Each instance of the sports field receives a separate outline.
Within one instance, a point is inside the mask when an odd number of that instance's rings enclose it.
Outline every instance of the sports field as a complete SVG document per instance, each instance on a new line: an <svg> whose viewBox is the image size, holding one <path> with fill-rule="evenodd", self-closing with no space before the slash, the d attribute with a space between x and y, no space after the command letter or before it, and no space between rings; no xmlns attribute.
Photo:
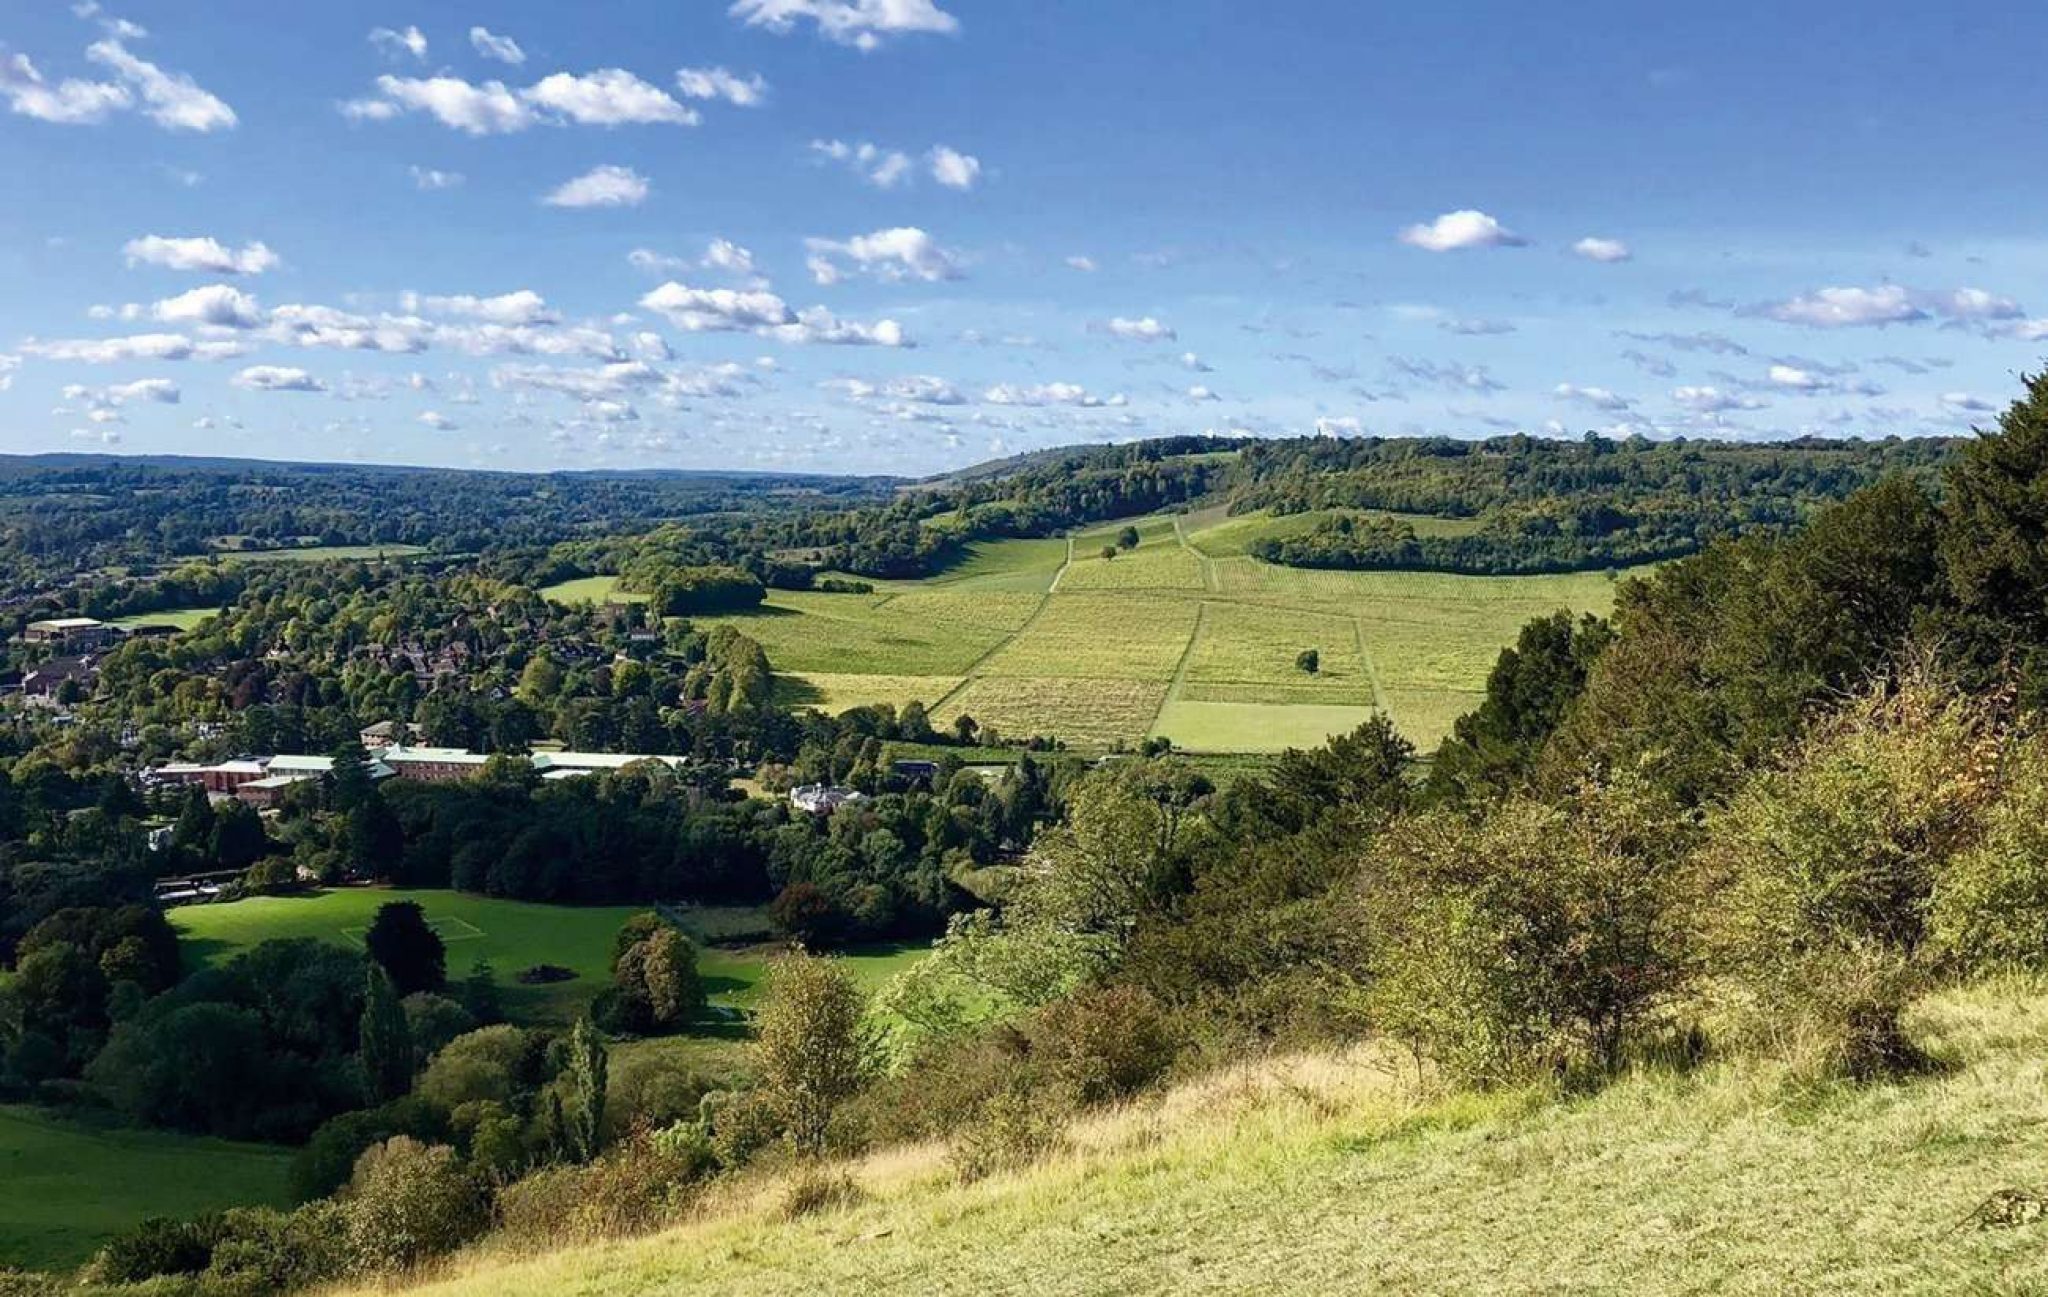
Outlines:
<svg viewBox="0 0 2048 1297"><path fill-rule="evenodd" d="M574 579L542 588L538 591L545 599L562 604L590 603L599 604L614 601L636 602L645 601L649 595L620 589L620 578L613 575L600 575Z"/></svg>
<svg viewBox="0 0 2048 1297"><path fill-rule="evenodd" d="M185 1217L232 1206L287 1203L290 1150L158 1132L86 1126L36 1108L0 1106L0 1270L69 1268L85 1261L109 1237L155 1215Z"/></svg>
<svg viewBox="0 0 2048 1297"><path fill-rule="evenodd" d="M1160 735L1191 752L1256 753L1317 744L1385 709L1420 750L1429 751L1477 701L1495 657L1528 620L1564 608L1603 613L1611 607L1615 583L1603 573L1521 577L1321 571L1271 566L1246 554L1258 537L1306 530L1327 514L1229 517L1216 511L1136 519L1140 545L1105 558L1124 522L1091 527L1067 539L979 542L965 561L931 581L881 582L867 595L772 592L762 610L724 618L762 643L778 673L783 700L835 712L860 704L923 702L941 727L963 714L1006 737L1055 736L1080 750L1101 750ZM1420 531L1454 535L1471 521L1400 516ZM1313 675L1295 664L1308 648L1320 658Z"/></svg>
<svg viewBox="0 0 2048 1297"><path fill-rule="evenodd" d="M188 960L195 967L217 964L264 940L308 937L358 949L378 907L394 900L415 900L445 944L450 981L459 981L480 957L492 965L510 1017L525 1022L564 1023L579 1017L606 983L613 937L627 918L649 907L568 907L491 898L438 889L347 888L298 897L258 897L222 904L181 907L168 911ZM751 907L703 907L683 910L683 919L700 944L699 967L712 1005L745 1010L756 1004L760 982L778 947L762 939L771 932L763 910ZM876 985L925 953L922 946L892 945L860 949L844 956L863 980ZM520 986L512 976L521 969L544 963L562 966L578 974L574 980L540 986ZM748 941L737 947L709 943Z"/></svg>
<svg viewBox="0 0 2048 1297"><path fill-rule="evenodd" d="M220 613L220 608L213 606L193 608L170 609L111 620L109 624L125 629L132 629L139 626L164 625L174 626L183 631L193 629L201 622Z"/></svg>

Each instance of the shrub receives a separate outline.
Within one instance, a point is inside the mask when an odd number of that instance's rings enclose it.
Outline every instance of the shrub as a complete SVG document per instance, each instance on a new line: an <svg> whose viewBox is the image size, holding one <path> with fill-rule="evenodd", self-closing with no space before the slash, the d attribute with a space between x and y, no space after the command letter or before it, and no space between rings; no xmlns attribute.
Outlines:
<svg viewBox="0 0 2048 1297"><path fill-rule="evenodd" d="M208 1297L268 1297L336 1279L348 1271L348 1231L343 1211L337 1202L322 1200L286 1213L266 1208L234 1209L223 1214L221 1236L214 1246L209 1264L201 1279L201 1291Z"/></svg>
<svg viewBox="0 0 2048 1297"><path fill-rule="evenodd" d="M1705 885L1713 895L1714 955L1718 968L1749 994L1751 1030L1763 1044L1820 1071L1860 1078L1893 1072L1916 1061L1898 1020L1906 1002L1926 984L1929 901L1946 864L1976 841L1985 808L1995 796L2001 735L1983 708L1919 678L1907 678L1893 694L1877 688L1818 725L1779 767L1752 777L1714 819L1699 859Z"/></svg>
<svg viewBox="0 0 2048 1297"><path fill-rule="evenodd" d="M785 1128L776 1104L766 1095L752 1091L742 1094L716 1094L705 1097L704 1112L713 1153L722 1169L735 1169L748 1163L759 1153L783 1137Z"/></svg>
<svg viewBox="0 0 2048 1297"><path fill-rule="evenodd" d="M949 1161L962 1183L971 1183L994 1174L1018 1170L1048 1156L1063 1143L1065 1122L1072 1108L1067 1096L1054 1088L1031 1086L1020 1078L983 1102L973 1119L963 1125L949 1148Z"/></svg>
<svg viewBox="0 0 2048 1297"><path fill-rule="evenodd" d="M823 1151L834 1110L860 1091L873 1072L879 1044L864 1020L864 996L845 967L832 961L797 954L777 961L768 975L766 996L756 1022L763 1097L773 1106L793 1144L802 1152L815 1153Z"/></svg>
<svg viewBox="0 0 2048 1297"><path fill-rule="evenodd" d="M479 1185L447 1146L424 1144L407 1136L397 1136L368 1150L359 1161L343 1197L349 1253L354 1265L369 1271L397 1270L451 1251L479 1235L488 1223L488 1207Z"/></svg>
<svg viewBox="0 0 2048 1297"><path fill-rule="evenodd" d="M536 1172L508 1186L498 1197L500 1233L522 1244L543 1246L644 1233L666 1226L689 1203L692 1187L711 1169L708 1151L693 1142L643 1134L614 1147L598 1160L583 1166L553 1166Z"/></svg>
<svg viewBox="0 0 2048 1297"><path fill-rule="evenodd" d="M2007 772L2002 794L1985 816L1982 837L1946 864L1935 883L1930 905L1930 924L1940 957L1960 971L1984 973L2002 970L2038 970L2048 963L2048 742L2036 739L2016 755Z"/></svg>
<svg viewBox="0 0 2048 1297"><path fill-rule="evenodd" d="M1383 840L1365 872L1374 979L1367 1001L1379 1026L1461 1081L1480 1085L1508 1083L1542 1070L1614 1069L1657 1028L1659 1015L1684 985L1689 966L1686 932L1691 915L1679 865L1691 828L1660 795L1631 779L1582 789L1569 812L1519 798L1503 803L1480 823L1440 811L1396 827Z"/></svg>
<svg viewBox="0 0 2048 1297"><path fill-rule="evenodd" d="M803 1170L787 1185L779 1205L779 1212L783 1219L792 1221L820 1213L847 1208L857 1204L866 1196L849 1174L811 1167Z"/></svg>
<svg viewBox="0 0 2048 1297"><path fill-rule="evenodd" d="M135 1283L161 1276L195 1275L208 1268L215 1245L225 1231L221 1215L216 1214L189 1221L170 1218L150 1218L118 1235L103 1246L88 1268L89 1280L99 1283Z"/></svg>
<svg viewBox="0 0 2048 1297"><path fill-rule="evenodd" d="M556 964L540 963L517 971L514 976L516 981L523 985L542 985L558 983L574 980L577 975L574 970Z"/></svg>
<svg viewBox="0 0 2048 1297"><path fill-rule="evenodd" d="M1041 1010L1029 1033L1033 1049L1052 1081L1070 1092L1079 1103L1092 1104L1130 1096L1164 1075L1176 1059L1178 1044L1158 1003L1143 991L1125 986L1086 991Z"/></svg>

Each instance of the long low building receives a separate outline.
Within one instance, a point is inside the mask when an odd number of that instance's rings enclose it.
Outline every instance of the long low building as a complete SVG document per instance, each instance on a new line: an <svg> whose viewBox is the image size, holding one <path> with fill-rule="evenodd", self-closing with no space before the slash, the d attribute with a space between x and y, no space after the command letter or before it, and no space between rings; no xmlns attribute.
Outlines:
<svg viewBox="0 0 2048 1297"><path fill-rule="evenodd" d="M242 757L211 764L176 762L154 768L147 775L152 783L203 787L213 794L234 795L257 806L274 805L289 785L331 774L334 758L327 756L280 754L266 757ZM452 782L481 776L491 756L466 749L394 743L377 751L367 770L376 779L394 777L433 782ZM619 771L646 761L677 769L685 765L684 758L666 755L543 750L529 755L530 764L543 779L556 780Z"/></svg>

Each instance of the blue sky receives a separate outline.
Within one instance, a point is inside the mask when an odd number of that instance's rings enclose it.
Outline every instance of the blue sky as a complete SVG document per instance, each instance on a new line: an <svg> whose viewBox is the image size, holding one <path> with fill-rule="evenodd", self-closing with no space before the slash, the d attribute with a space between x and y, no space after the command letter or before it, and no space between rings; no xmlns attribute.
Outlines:
<svg viewBox="0 0 2048 1297"><path fill-rule="evenodd" d="M604 5L107 1L16 5L0 16L0 172L16 179L0 209L0 451L82 449L506 467L742 467L921 473L1039 446L1195 431L1774 436L1950 433L1989 421L2048 340L2037 64L2048 16L2023 3L1634 5L1238 3L1221 0L612 0Z"/></svg>

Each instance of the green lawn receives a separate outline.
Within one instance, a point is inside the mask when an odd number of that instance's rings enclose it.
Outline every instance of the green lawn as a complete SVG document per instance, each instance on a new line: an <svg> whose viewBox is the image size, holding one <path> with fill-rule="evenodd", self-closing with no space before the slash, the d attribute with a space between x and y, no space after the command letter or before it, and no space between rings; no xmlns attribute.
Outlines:
<svg viewBox="0 0 2048 1297"><path fill-rule="evenodd" d="M309 896L257 897L224 904L179 907L168 912L191 965L214 965L266 939L309 937L356 949L377 908L394 900L416 900L445 940L450 980L460 980L480 957L492 963L510 1015L525 1021L565 1022L577 1017L605 983L612 938L625 919L647 907L566 907L474 896L447 890L351 888L332 890ZM574 980L541 986L521 986L512 979L518 970L542 963L561 965L579 974Z"/></svg>
<svg viewBox="0 0 2048 1297"><path fill-rule="evenodd" d="M0 1268L57 1269L80 1265L109 1237L152 1216L189 1216L236 1205L286 1204L290 1150L157 1132L85 1126L35 1108L0 1106Z"/></svg>

